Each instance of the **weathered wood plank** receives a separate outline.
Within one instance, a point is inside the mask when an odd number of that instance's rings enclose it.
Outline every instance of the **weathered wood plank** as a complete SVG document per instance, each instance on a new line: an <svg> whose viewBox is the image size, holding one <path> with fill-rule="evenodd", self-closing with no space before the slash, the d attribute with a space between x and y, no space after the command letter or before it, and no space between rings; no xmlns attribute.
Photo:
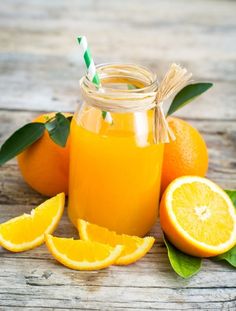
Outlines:
<svg viewBox="0 0 236 311"><path fill-rule="evenodd" d="M6 306L42 308L51 308L62 309L62 305L66 306L67 310L125 310L146 310L150 309L159 310L191 310L195 309L202 310L234 310L235 306L234 293L233 289L216 290L212 291L210 296L207 290L202 289L202 295L198 295L198 291L192 291L192 294L189 294L189 290L181 290L178 294L178 291L164 288L158 289L158 296L157 289L147 290L143 288L138 289L136 288L109 287L109 292L100 295L100 289L95 287L86 288L73 286L67 292L66 298L60 296L60 291L68 289L63 286L50 286L48 287L36 287L36 290L29 287L28 292L23 292L21 288L17 289L17 293L7 288L0 295L4 295L1 301L1 306ZM33 295L37 289L37 298ZM210 299L207 303L203 300Z"/></svg>
<svg viewBox="0 0 236 311"><path fill-rule="evenodd" d="M212 74L218 70L224 81L229 78L235 80L234 70L230 66L225 68L225 63L220 63L219 59L235 60L235 19L232 13L236 9L236 4L231 1L197 1L197 6L185 0L180 0L175 5L171 0L163 1L149 0L149 6L144 6L142 2L133 0L128 1L122 0L116 3L104 1L70 1L70 6L66 1L58 0L56 6L53 2L39 1L15 1L1 2L0 23L3 30L2 35L5 43L0 50L5 51L13 50L20 53L25 52L34 54L67 55L69 51L77 53L74 44L74 40L79 31L87 34L97 57L101 60L107 61L108 57L117 60L151 59L170 60L176 59L187 61L199 61L207 59L207 63L212 67ZM228 76L222 76L227 68ZM120 31L115 31L118 25ZM197 69L202 72L201 66Z"/></svg>
<svg viewBox="0 0 236 311"><path fill-rule="evenodd" d="M67 57L47 56L19 55L11 57L8 54L7 59L0 55L0 90L1 94L0 101L0 108L14 110L12 109L27 110L43 110L50 111L57 110L68 111L74 111L81 100L80 96L78 83L79 79L84 73L83 65L78 63L71 64ZM195 80L214 81L214 88L210 90L195 101L193 105L197 108L193 110L191 106L186 107L176 114L186 117L203 118L208 112L208 118L217 119L227 119L236 120L236 112L235 105L236 99L235 82L231 81L227 82L215 81L213 77L207 80L207 77L201 78L197 78L193 69ZM147 66L152 67L154 71L158 71L158 61L148 62ZM169 60L163 69L163 73L168 68Z"/></svg>
<svg viewBox="0 0 236 311"><path fill-rule="evenodd" d="M59 309L63 303L67 309L74 308L113 310L118 308L143 310L148 308L159 309L174 309L181 310L195 308L220 310L224 307L235 307L235 273L227 266L222 266L205 260L203 271L189 281L180 279L171 270L167 262L166 253L162 245L158 243L147 256L140 261L128 267L111 267L103 271L85 272L78 272L66 269L54 261L47 252L44 246L23 254L14 254L4 251L1 257L0 290L0 306L16 306L45 307L49 305ZM227 284L222 276L227 274Z"/></svg>
<svg viewBox="0 0 236 311"><path fill-rule="evenodd" d="M149 6L144 8L140 2L128 1L122 1L117 4L99 1L99 5L93 1L71 1L69 6L65 1L59 0L56 7L53 3L21 1L0 2L0 42L4 42L1 47L0 62L0 92L5 95L0 97L0 107L9 109L46 110L74 110L76 103L79 98L78 85L78 80L84 72L81 56L75 42L75 38L79 31L88 35L98 62L118 61L137 62L149 66L161 74L165 72L170 62L174 61L182 63L192 71L196 80L201 79L214 81L216 85L214 89L196 102L198 109L184 108L181 112L181 116L204 117L207 110L209 118L236 118L235 101L236 97L235 84L236 47L235 32L236 23L231 13L236 7L234 2L209 1L210 10L206 10L206 1L199 1L197 6L185 1L178 1L178 5L173 8L171 1L150 1ZM119 24L119 31L112 31ZM113 18L109 18L112 12L116 12ZM82 10L83 14L76 15ZM129 14L130 10L136 14ZM102 36L96 33L107 34ZM38 22L43 19L43 23Z"/></svg>

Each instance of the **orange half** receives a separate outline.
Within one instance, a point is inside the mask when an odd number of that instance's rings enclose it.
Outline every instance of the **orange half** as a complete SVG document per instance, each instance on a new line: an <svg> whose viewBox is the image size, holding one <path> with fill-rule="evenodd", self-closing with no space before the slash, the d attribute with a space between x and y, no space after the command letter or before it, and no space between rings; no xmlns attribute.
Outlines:
<svg viewBox="0 0 236 311"><path fill-rule="evenodd" d="M52 233L56 228L61 218L64 209L65 197L64 193L61 193L47 200L36 208L32 210L30 214L24 214L18 217L16 217L4 223L0 224L0 245L9 250L13 252L19 252L28 250L40 245L44 242L44 233Z"/></svg>
<svg viewBox="0 0 236 311"><path fill-rule="evenodd" d="M110 246L95 242L86 241L80 240L75 240L72 238L63 238L55 237L51 235L47 234L45 237L46 244L50 252L57 261L69 268L76 270L96 270L105 268L113 264L120 255L122 251L123 247L119 245L115 247Z"/></svg>
<svg viewBox="0 0 236 311"><path fill-rule="evenodd" d="M176 247L185 252L192 255L202 257L215 256L225 252L232 248L236 243L236 218L235 209L232 202L228 196L221 188L211 181L205 178L194 176L186 176L175 179L167 188L162 199L160 209L160 219L161 225L168 238Z"/></svg>
<svg viewBox="0 0 236 311"><path fill-rule="evenodd" d="M148 237L142 238L135 236L131 236L123 234L117 234L116 232L108 230L108 229L85 221L79 218L78 222L78 226L79 234L81 239L87 241L95 241L101 243L107 244L113 247L117 245L123 245L124 247L122 252L115 262L118 265L127 265L132 263L143 257L151 248L153 246L155 239L152 237Z"/></svg>

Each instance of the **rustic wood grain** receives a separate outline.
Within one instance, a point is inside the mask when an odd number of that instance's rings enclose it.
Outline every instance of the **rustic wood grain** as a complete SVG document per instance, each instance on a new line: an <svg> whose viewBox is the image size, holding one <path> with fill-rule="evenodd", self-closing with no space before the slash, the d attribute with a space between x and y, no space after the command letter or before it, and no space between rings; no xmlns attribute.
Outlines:
<svg viewBox="0 0 236 311"><path fill-rule="evenodd" d="M80 33L86 33L98 63L115 61L134 62L149 66L161 77L171 62L175 61L187 66L194 74L194 80L209 80L215 82L215 88L195 102L199 109L183 108L181 115L200 118L205 116L207 110L209 118L225 118L236 119L235 103L236 99L235 82L236 51L235 34L236 22L232 12L236 11L236 2L230 1L195 1L193 3L185 0L179 1L173 6L172 1L149 1L149 5L145 6L141 0L136 0L105 1L71 1L69 6L66 1L60 0L56 4L52 1L24 1L15 0L0 3L0 40L1 44L0 65L0 94L5 93L0 98L0 107L11 109L44 110L74 110L79 97L78 86L78 81L84 72L84 68L79 49L76 43L76 36Z"/></svg>
<svg viewBox="0 0 236 311"><path fill-rule="evenodd" d="M236 1L207 0L191 1L151 0L146 3L141 0L122 0L116 1L94 0L59 0L55 1L43 0L9 0L0 2L0 144L16 129L44 111L73 111L80 101L78 86L78 81L84 72L81 56L75 39L78 34L87 34L97 63L116 61L139 63L151 67L161 77L172 61L178 62L186 66L194 73L194 79L214 82L214 87L191 105L181 110L178 115L186 119L201 131L208 145L210 160L208 176L225 188L236 189L236 72ZM102 271L86 272L78 272L64 268L53 259L44 245L28 252L14 254L0 248L0 310L140 310L236 310L236 272L229 265L217 263L204 259L202 271L196 276L188 280L181 279L171 270L158 223L151 232L156 238L156 242L149 254L136 263L127 267L114 266ZM0 168L0 221L2 222L22 213L28 212L45 199L27 186L22 179L18 170L16 161L13 160ZM69 222L66 211L56 232L58 236L77 237L77 232Z"/></svg>

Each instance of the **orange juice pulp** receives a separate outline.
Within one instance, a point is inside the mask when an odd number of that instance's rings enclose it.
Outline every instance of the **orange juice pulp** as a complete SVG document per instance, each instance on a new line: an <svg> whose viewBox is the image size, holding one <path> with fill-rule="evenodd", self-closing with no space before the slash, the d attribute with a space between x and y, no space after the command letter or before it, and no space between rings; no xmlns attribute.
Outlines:
<svg viewBox="0 0 236 311"><path fill-rule="evenodd" d="M70 219L75 225L78 217L105 227L120 233L142 236L148 232L156 220L158 207L163 153L163 144L153 144L152 129L153 111L145 112L140 121L140 113L135 116L131 113L123 114L112 114L113 124L106 123L101 116L101 111L91 107L77 122L78 118L76 114L72 120L71 131L70 170L69 193L69 207L68 211ZM138 129L137 124L146 120L146 130Z"/></svg>

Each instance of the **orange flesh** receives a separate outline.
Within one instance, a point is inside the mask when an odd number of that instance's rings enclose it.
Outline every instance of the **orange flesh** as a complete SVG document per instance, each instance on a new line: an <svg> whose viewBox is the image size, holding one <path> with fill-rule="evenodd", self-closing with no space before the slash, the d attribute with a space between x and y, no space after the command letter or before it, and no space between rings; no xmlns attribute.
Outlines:
<svg viewBox="0 0 236 311"><path fill-rule="evenodd" d="M119 235L113 231L109 231L108 229L92 224L88 224L86 227L86 233L89 240L107 244L114 247L117 245L125 245L125 247L121 254L121 256L125 256L129 254L132 254L139 246L143 244L144 240L141 238L133 236L123 235L125 234ZM83 235L80 237L84 239ZM80 232L82 231L81 229Z"/></svg>
<svg viewBox="0 0 236 311"><path fill-rule="evenodd" d="M174 213L177 221L184 230L189 233L189 235L198 241L214 246L216 246L227 241L231 236L234 226L233 220L229 213L229 209L225 200L216 192L212 192L209 186L196 182L185 184L176 189L173 194L172 207Z"/></svg>
<svg viewBox="0 0 236 311"><path fill-rule="evenodd" d="M62 254L66 255L67 258L73 261L76 261L81 262L85 261L93 263L93 262L98 260L102 260L108 257L113 249L113 248L106 245L102 245L97 243L90 242L79 240L74 240L72 237L71 239L65 238L61 238L53 237L53 243L58 252Z"/></svg>
<svg viewBox="0 0 236 311"><path fill-rule="evenodd" d="M44 234L45 230L49 227L53 219L57 215L58 217L58 210L59 206L57 201L62 199L56 197L46 201L40 206L36 208L33 212L33 216L29 214L25 214L10 220L7 222L0 225L0 233L3 238L15 244L19 244L34 241L38 237ZM53 204L52 205L52 200L55 200Z"/></svg>

